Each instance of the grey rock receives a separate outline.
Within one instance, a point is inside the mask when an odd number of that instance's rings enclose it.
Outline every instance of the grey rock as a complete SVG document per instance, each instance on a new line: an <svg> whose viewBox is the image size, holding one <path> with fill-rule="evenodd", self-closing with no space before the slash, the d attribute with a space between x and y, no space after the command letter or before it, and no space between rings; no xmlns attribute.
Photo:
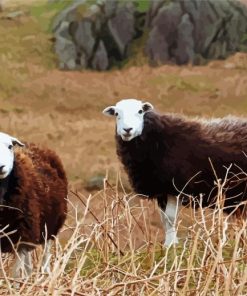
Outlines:
<svg viewBox="0 0 247 296"><path fill-rule="evenodd" d="M68 38L69 36L68 32L69 22L62 22L61 27L57 30L56 34L55 53L57 54L59 61L59 68L62 69L75 70L76 68L76 60L77 54L76 47L73 41Z"/></svg>
<svg viewBox="0 0 247 296"><path fill-rule="evenodd" d="M169 48L168 44L162 33L155 26L150 33L149 36L146 47L146 52L152 64L156 64L163 63L167 62L170 58L168 50Z"/></svg>
<svg viewBox="0 0 247 296"><path fill-rule="evenodd" d="M87 0L74 0L72 4L57 16L53 24L53 30L55 38L55 49L62 69L82 69L89 68L102 71L107 69L131 55L130 46L135 42L136 38L143 38L135 44L142 44L145 53L153 65L161 64L169 62L180 64L190 63L195 64L202 64L211 59L222 59L235 52L247 47L247 42L242 41L247 35L247 6L237 0L154 0L150 0L150 9L145 13L137 11L135 1L97 0L89 8Z"/></svg>
<svg viewBox="0 0 247 296"><path fill-rule="evenodd" d="M209 0L202 1L198 0L183 1L175 0L169 4L165 1L157 1L153 0L150 13L151 21L149 21L150 33L146 45L146 51L152 63L164 63L168 61L173 61L178 64L203 62L206 59L214 59L225 58L230 54L241 49L241 41L244 35L247 34L247 7L238 1L228 0L221 1Z"/></svg>
<svg viewBox="0 0 247 296"><path fill-rule="evenodd" d="M207 51L210 43L211 43L215 35L221 26L222 24L222 19L218 17L214 11L211 8L209 1L196 1L196 9L192 15L191 13L191 17L193 21L194 27L194 37L195 41L196 49L197 52L201 52L203 53Z"/></svg>
<svg viewBox="0 0 247 296"><path fill-rule="evenodd" d="M234 6L237 11L246 19L247 19L247 8L246 10L247 4L247 0L241 0L237 1L231 1L228 3L232 6Z"/></svg>
<svg viewBox="0 0 247 296"><path fill-rule="evenodd" d="M182 10L180 4L175 2L176 3L171 3L167 6L162 7L159 11L153 22L153 25L157 27L160 30L164 32L165 36L173 35L171 34L176 31L176 26L180 21L180 19L182 15Z"/></svg>
<svg viewBox="0 0 247 296"><path fill-rule="evenodd" d="M100 14L101 10L99 5L95 4L91 6L90 5L89 12L89 16L94 16L98 14Z"/></svg>
<svg viewBox="0 0 247 296"><path fill-rule="evenodd" d="M78 23L77 29L73 37L74 41L77 46L81 50L90 58L93 53L93 49L96 41L95 38L93 31L93 24L91 20L85 19Z"/></svg>
<svg viewBox="0 0 247 296"><path fill-rule="evenodd" d="M118 9L116 11L114 16L108 20L108 25L109 31L116 43L120 53L122 57L124 57L128 46L134 37L135 31L134 27L135 21L134 14L135 10L133 5L129 4L131 5L118 5Z"/></svg>
<svg viewBox="0 0 247 296"><path fill-rule="evenodd" d="M182 15L182 11L180 5L177 3L171 3L170 5L162 7L159 11L153 22L153 28L150 33L147 42L146 51L149 56L151 61L158 64L167 62L171 57L170 53L170 49L176 40L176 36L175 34Z"/></svg>
<svg viewBox="0 0 247 296"><path fill-rule="evenodd" d="M14 19L25 15L25 12L21 10L17 11L14 11L9 13L2 18L13 20L11 19Z"/></svg>
<svg viewBox="0 0 247 296"><path fill-rule="evenodd" d="M194 53L194 48L193 29L193 25L191 22L188 14L184 14L180 23L178 26L177 31L177 47L175 51L175 57L178 64L194 63L194 57L195 51Z"/></svg>
<svg viewBox="0 0 247 296"><path fill-rule="evenodd" d="M100 40L99 44L96 51L94 55L94 57L92 61L92 67L94 70L98 70L103 71L107 69L109 65L109 62L106 49L102 40Z"/></svg>
<svg viewBox="0 0 247 296"><path fill-rule="evenodd" d="M59 61L59 65L60 69L70 70L74 70L77 68L76 65L76 49L74 43L68 40L62 40L58 39L55 48L55 52L57 53L60 63Z"/></svg>
<svg viewBox="0 0 247 296"><path fill-rule="evenodd" d="M151 0L150 3L150 8L148 12L147 13L146 25L152 27L152 23L156 16L160 8L164 5L165 1L166 0L158 0L160 1L155 0Z"/></svg>
<svg viewBox="0 0 247 296"><path fill-rule="evenodd" d="M55 50L60 61L60 65L64 68L79 68L83 69L87 67L99 70L106 70L109 66L109 62L107 50L117 53L117 59L125 57L128 50L129 45L133 39L135 34L135 7L132 3L104 0L98 1L83 12L83 16L76 11L86 2L82 0L78 0L59 15L54 21L53 28L55 39ZM68 56L71 55L71 57L68 64Z"/></svg>
<svg viewBox="0 0 247 296"><path fill-rule="evenodd" d="M115 14L116 11L118 6L118 2L114 0L107 0L109 1L104 1L104 9L105 15L107 19L111 17Z"/></svg>
<svg viewBox="0 0 247 296"><path fill-rule="evenodd" d="M100 190L103 189L104 185L104 176L102 175L98 175L96 176L95 176L88 180L87 184L85 186L86 189L90 191L96 190Z"/></svg>
<svg viewBox="0 0 247 296"><path fill-rule="evenodd" d="M65 21L61 22L60 26L56 31L54 34L55 39L60 37L66 39L70 39L71 41L71 35L69 33L69 29L70 23L68 21Z"/></svg>
<svg viewBox="0 0 247 296"><path fill-rule="evenodd" d="M87 55L83 52L82 53L81 51L79 60L79 64L78 68L82 69L86 69L88 66L88 59Z"/></svg>
<svg viewBox="0 0 247 296"><path fill-rule="evenodd" d="M74 44L73 43L73 42L66 40L65 42L63 39L62 43L59 39L56 45L55 51L57 54L60 62L59 63L59 68L63 70L75 70L76 68L76 49Z"/></svg>
<svg viewBox="0 0 247 296"><path fill-rule="evenodd" d="M62 12L58 14L53 22L52 27L52 31L54 32L59 28L60 24L64 21L72 22L76 20L76 8L77 8L81 5L85 4L88 1L86 0L75 0L73 4L72 2L72 5L63 10Z"/></svg>

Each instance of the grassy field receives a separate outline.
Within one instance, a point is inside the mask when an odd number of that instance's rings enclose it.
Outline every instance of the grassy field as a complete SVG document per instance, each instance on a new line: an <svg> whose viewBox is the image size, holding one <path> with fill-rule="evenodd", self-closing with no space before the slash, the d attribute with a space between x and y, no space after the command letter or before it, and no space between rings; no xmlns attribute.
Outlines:
<svg viewBox="0 0 247 296"><path fill-rule="evenodd" d="M20 280L17 286L8 276L13 256L3 256L0 262L2 269L0 295L237 295L247 295L247 244L246 223L238 223L231 219L226 243L224 243L224 218L220 209L214 213L200 211L196 213L184 209L182 215L185 219L179 219L179 233L182 238L178 247L167 250L162 248L163 232L156 204L140 199L132 192L115 154L114 131L114 122L101 114L102 109L122 98L133 97L149 101L161 112L177 112L192 116L223 116L229 113L245 117L247 113L247 55L239 53L224 61L214 61L203 67L184 66L180 67L169 65L153 68L146 65L133 67L133 61L129 61L122 70L114 70L101 73L90 71L67 72L57 70L57 61L52 50L53 46L50 29L52 19L68 2L53 3L47 6L46 1L22 0L10 2L6 1L6 8L0 15L0 62L1 66L0 93L0 129L16 136L22 140L33 141L56 150L63 160L70 182L70 210L66 224L53 250L54 256L51 275L42 275L37 271L26 281ZM106 176L104 190L89 192L86 188L91 178L96 176ZM12 19L7 17L10 12L20 10L24 13L19 17ZM33 256L36 270L39 263L38 257L42 252L38 250Z"/></svg>
<svg viewBox="0 0 247 296"><path fill-rule="evenodd" d="M52 264L52 270L50 274L41 274L38 270L42 256L42 252L39 248L33 256L35 269L31 277L27 279L13 280L5 274L1 277L1 295L134 295L247 295L247 246L246 239L247 226L246 222L238 223L231 221L230 231L225 231L225 219L220 208L212 212L204 212L200 210L195 213L191 211L189 218L193 218L193 225L187 228L187 236L175 247L167 249L163 248L158 239L158 232L151 229L152 211L152 206L142 203L138 206L133 206L130 201L134 199L133 195L120 194L118 190L113 189L106 183L105 189L97 194L104 202L100 215L95 214L94 195L89 195L86 200L81 193L73 193L80 202L80 206L71 205L69 217L63 232L71 233L66 241L56 240L54 244ZM0 262L2 269L8 273L11 260L9 256L3 258ZM143 242L138 247L137 239L141 234ZM186 216L186 212L182 212L180 216ZM179 228L186 227L181 222ZM87 218L89 214L91 221Z"/></svg>

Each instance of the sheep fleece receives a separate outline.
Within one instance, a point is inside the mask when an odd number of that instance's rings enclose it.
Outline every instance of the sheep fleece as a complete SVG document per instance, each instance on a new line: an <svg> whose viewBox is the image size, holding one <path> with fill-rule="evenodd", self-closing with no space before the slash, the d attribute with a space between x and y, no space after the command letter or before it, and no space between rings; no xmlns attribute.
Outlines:
<svg viewBox="0 0 247 296"><path fill-rule="evenodd" d="M226 117L222 119L205 120L199 119L191 119L177 115L170 114L160 115L154 112L148 112L144 118L144 128L141 136L135 138L128 142L124 142L116 133L117 153L124 166L134 189L137 193L145 195L149 198L157 198L160 204L166 204L168 194L175 195L181 193L184 205L188 204L192 200L196 205L199 201L204 207L212 205L216 202L218 189L215 185L216 175L223 181L227 172L227 168L231 167L223 192L226 198L224 205L226 206L225 211L230 212L234 210L234 206L247 199L247 186L246 179L247 165L247 159L245 153L247 153L247 120L233 117ZM191 198L187 201L188 194ZM202 203L198 200L202 197Z"/></svg>
<svg viewBox="0 0 247 296"><path fill-rule="evenodd" d="M57 155L52 150L40 148L34 144L26 144L25 148L16 148L14 166L9 178L8 189L4 198L6 207L0 207L0 227L1 229L9 225L5 230L5 233L15 232L6 237L1 235L1 252L12 252L12 244L22 243L26 242L30 244L43 244L45 236L50 239L57 235L65 220L67 211L67 204L66 200L68 192L68 185L66 175L61 162Z"/></svg>

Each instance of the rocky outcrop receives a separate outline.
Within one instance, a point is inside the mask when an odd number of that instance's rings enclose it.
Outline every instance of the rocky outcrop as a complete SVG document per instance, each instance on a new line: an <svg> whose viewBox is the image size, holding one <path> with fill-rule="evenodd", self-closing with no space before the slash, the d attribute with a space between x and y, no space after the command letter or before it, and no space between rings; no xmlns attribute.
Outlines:
<svg viewBox="0 0 247 296"><path fill-rule="evenodd" d="M76 0L73 4L62 12L54 21L53 28L55 39L55 51L59 60L60 69L82 69L89 68L97 70L105 70L120 64L132 55L131 48L139 38L143 38L139 50L144 52L151 64L155 65L167 63L186 64L201 64L212 59L222 59L237 51L247 49L247 6L243 0L226 0L222 1L208 0L158 0L150 0L150 7L144 12L137 8L141 1L134 0L130 1L98 0L93 5L89 5L90 1L82 0Z"/></svg>
<svg viewBox="0 0 247 296"><path fill-rule="evenodd" d="M146 52L152 62L157 64L171 61L178 64L192 63L193 64L200 64L204 60L225 58L229 55L241 49L244 34L247 34L247 7L238 1L232 0L217 1L213 0L204 0L206 1L194 0L187 1L185 0L173 1L166 5L165 2L157 8L157 1L153 0L149 14L149 24L150 32L146 47Z"/></svg>
<svg viewBox="0 0 247 296"><path fill-rule="evenodd" d="M55 36L55 50L59 59L61 69L76 69L91 68L97 70L106 70L116 62L124 60L128 55L129 46L136 35L135 27L136 19L136 9L134 3L130 2L110 1L98 1L95 5L88 6L87 1L77 1L58 16L54 23L53 28Z"/></svg>

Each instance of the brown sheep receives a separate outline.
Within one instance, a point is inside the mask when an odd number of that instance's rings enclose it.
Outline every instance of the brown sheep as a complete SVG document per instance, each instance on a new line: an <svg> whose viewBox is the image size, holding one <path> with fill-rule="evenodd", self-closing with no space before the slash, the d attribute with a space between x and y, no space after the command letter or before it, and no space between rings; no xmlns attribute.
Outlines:
<svg viewBox="0 0 247 296"><path fill-rule="evenodd" d="M16 245L17 249L17 256L13 271L13 277L18 277L21 270L30 275L32 265L29 251L39 244L46 245L42 266L43 271L49 271L49 262L50 256L49 252L51 240L57 235L65 220L67 211L67 203L68 185L66 175L59 157L52 150L40 148L34 144L25 143L25 145L18 140L4 133L0 133L0 226L2 230L0 242L1 252L13 252ZM18 145L23 148L13 148Z"/></svg>
<svg viewBox="0 0 247 296"><path fill-rule="evenodd" d="M215 185L214 169L219 179L224 180L229 168L228 180L224 189L225 200L224 205L224 211L229 214L233 212L238 208L239 212L245 213L247 196L246 185L247 159L245 153L247 153L247 120L233 117L211 120L191 119L175 114L167 114L161 115L153 111L152 104L133 99L127 99L119 102L114 106L107 107L102 113L116 117L116 135L117 153L125 168L134 189L137 193L150 198L156 198L161 209L161 214L166 230L165 247L178 242L176 234L175 224L178 202L175 196L179 195L179 201L183 204L190 204L195 207L215 207L218 189Z"/></svg>

